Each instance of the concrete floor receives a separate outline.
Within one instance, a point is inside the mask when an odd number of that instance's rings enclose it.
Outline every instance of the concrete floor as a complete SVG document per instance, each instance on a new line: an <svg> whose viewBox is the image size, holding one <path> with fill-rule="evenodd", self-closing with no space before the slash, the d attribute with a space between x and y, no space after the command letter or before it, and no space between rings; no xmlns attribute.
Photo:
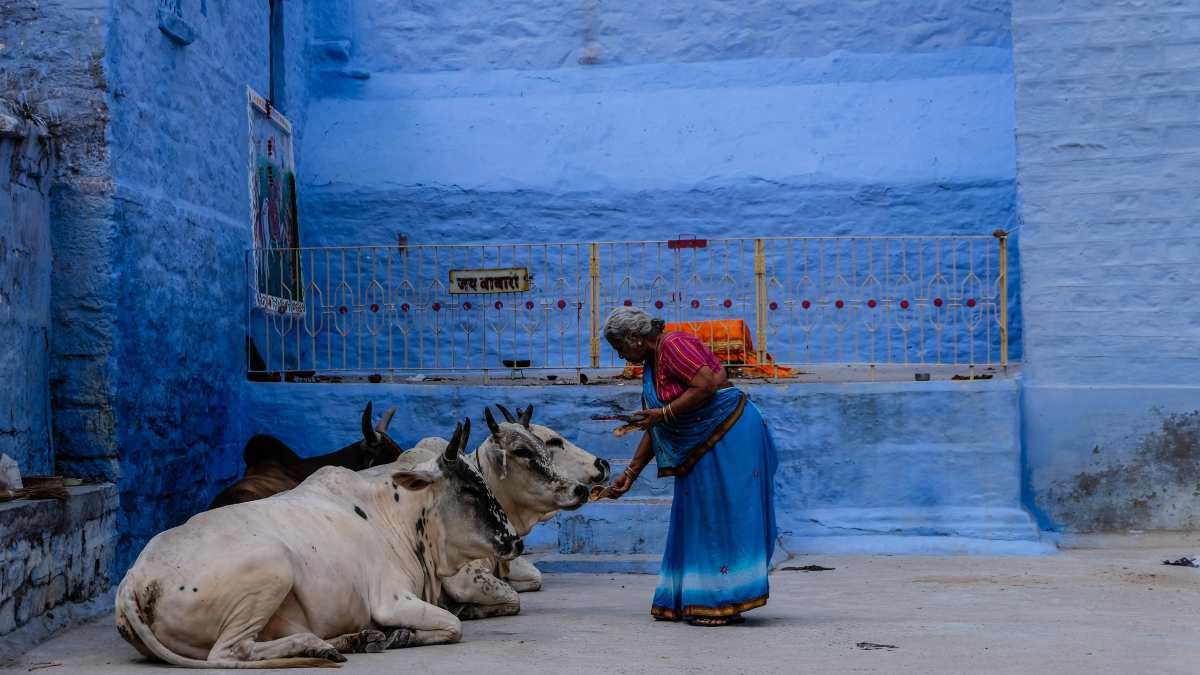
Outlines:
<svg viewBox="0 0 1200 675"><path fill-rule="evenodd" d="M653 622L647 614L654 576L548 575L544 592L523 595L524 609L519 617L468 623L464 643L350 657L343 673L469 673L473 675L692 672L758 673L1200 673L1200 642L1197 631L1200 602L1200 569L1162 566L1161 560L1200 552L1200 536L1108 538L1101 549L1074 549L1043 557L915 557L807 556L787 565L819 564L837 568L826 572L778 571L772 578L772 601L743 626L717 629ZM143 663L106 619L75 630L33 650L8 672L158 675L175 671ZM863 649L858 643L895 645L891 648Z"/></svg>

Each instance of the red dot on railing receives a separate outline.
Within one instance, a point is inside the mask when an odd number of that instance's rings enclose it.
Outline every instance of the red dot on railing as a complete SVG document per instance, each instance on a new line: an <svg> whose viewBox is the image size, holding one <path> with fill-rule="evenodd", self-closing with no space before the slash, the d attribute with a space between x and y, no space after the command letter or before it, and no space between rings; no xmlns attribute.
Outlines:
<svg viewBox="0 0 1200 675"><path fill-rule="evenodd" d="M726 308L731 308L733 303L730 299L725 299L722 304Z"/></svg>
<svg viewBox="0 0 1200 675"><path fill-rule="evenodd" d="M379 305L376 303L372 303L370 307L370 311L373 313L377 313L379 310Z"/></svg>
<svg viewBox="0 0 1200 675"><path fill-rule="evenodd" d="M801 304L802 308L807 310L811 308L811 302L808 300L804 300Z"/></svg>
<svg viewBox="0 0 1200 675"><path fill-rule="evenodd" d="M495 301L494 306L496 310L501 310L504 306L502 301Z"/></svg>
<svg viewBox="0 0 1200 675"><path fill-rule="evenodd" d="M401 311L406 312L408 312L410 308L408 304L407 303L403 303L402 305L401 303Z"/></svg>
<svg viewBox="0 0 1200 675"><path fill-rule="evenodd" d="M839 299L835 301L835 306L839 309L840 309L844 308L845 304L841 299Z"/></svg>
<svg viewBox="0 0 1200 675"><path fill-rule="evenodd" d="M557 307L561 310L565 309L566 305L566 304L565 300L561 299L557 302Z"/></svg>
<svg viewBox="0 0 1200 675"><path fill-rule="evenodd" d="M872 299L868 300L867 304L869 308L874 308L877 306L877 302L875 299Z"/></svg>
<svg viewBox="0 0 1200 675"><path fill-rule="evenodd" d="M441 304L437 302L434 302L431 307L433 311L438 312L441 308Z"/></svg>
<svg viewBox="0 0 1200 675"><path fill-rule="evenodd" d="M773 311L778 310L779 304L773 301L769 303L769 308Z"/></svg>
<svg viewBox="0 0 1200 675"><path fill-rule="evenodd" d="M468 301L463 303L463 309L466 310L471 310L473 306L471 302Z"/></svg>
<svg viewBox="0 0 1200 675"><path fill-rule="evenodd" d="M693 299L690 304L693 309L697 309L699 308L701 304L699 300Z"/></svg>
<svg viewBox="0 0 1200 675"><path fill-rule="evenodd" d="M972 308L976 306L976 301L974 298L970 298L966 301L966 305L970 308Z"/></svg>
<svg viewBox="0 0 1200 675"><path fill-rule="evenodd" d="M940 298L935 298L934 300L934 304L935 306L940 308L943 304L943 300Z"/></svg>
<svg viewBox="0 0 1200 675"><path fill-rule="evenodd" d="M340 314L344 315L348 313L348 307L344 306L339 306L339 310L338 310Z"/></svg>
<svg viewBox="0 0 1200 675"><path fill-rule="evenodd" d="M630 299L626 299L622 302L624 306L629 307L633 305L633 301Z"/></svg>
<svg viewBox="0 0 1200 675"><path fill-rule="evenodd" d="M900 305L901 309L908 309L910 305L909 301L905 300L901 300Z"/></svg>
<svg viewBox="0 0 1200 675"><path fill-rule="evenodd" d="M664 304L662 300L656 300L654 304L655 308L661 310L664 306Z"/></svg>
<svg viewBox="0 0 1200 675"><path fill-rule="evenodd" d="M531 310L534 308L535 304L533 301L526 301L525 306L527 310Z"/></svg>

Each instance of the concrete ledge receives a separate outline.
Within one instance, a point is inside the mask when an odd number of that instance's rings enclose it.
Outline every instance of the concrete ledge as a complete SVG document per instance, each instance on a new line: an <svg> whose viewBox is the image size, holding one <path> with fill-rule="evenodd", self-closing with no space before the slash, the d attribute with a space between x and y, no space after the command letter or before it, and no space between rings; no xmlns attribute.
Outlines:
<svg viewBox="0 0 1200 675"><path fill-rule="evenodd" d="M67 501L43 500L21 500L0 504L0 610L0 663L10 660L55 634L110 609L112 582L110 577L115 547L118 492L113 484L70 487Z"/></svg>
<svg viewBox="0 0 1200 675"><path fill-rule="evenodd" d="M791 554L870 554L893 555L935 555L1036 556L1052 554L1058 550L1051 540L1019 541L1008 541L951 536L869 535L842 536L783 537L782 546Z"/></svg>

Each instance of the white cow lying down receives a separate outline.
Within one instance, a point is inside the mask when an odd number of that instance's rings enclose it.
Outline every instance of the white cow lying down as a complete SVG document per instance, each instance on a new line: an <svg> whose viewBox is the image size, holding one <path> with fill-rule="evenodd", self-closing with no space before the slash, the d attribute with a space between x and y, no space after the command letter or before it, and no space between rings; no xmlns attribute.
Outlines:
<svg viewBox="0 0 1200 675"><path fill-rule="evenodd" d="M340 651L368 651L458 641L462 627L455 615L430 603L440 597L440 577L452 575L470 560L489 555L507 560L521 553L522 543L477 470L463 460L461 452L469 437L469 421L459 427L443 452L415 466L384 465L357 473L337 467L324 467L297 487L273 497L205 512L153 538L120 584L115 604L118 631L145 656L179 666L235 668L326 666L345 660Z"/></svg>
<svg viewBox="0 0 1200 675"><path fill-rule="evenodd" d="M588 502L589 486L607 481L610 473L609 463L581 449L550 428L531 423L533 406L518 411L520 418L514 417L503 405L497 405L506 422L498 425L488 408L484 413L491 434L474 453L465 456L465 461L478 469L504 509L517 534L524 538L537 523L550 519L561 510L576 509ZM505 561L489 556L470 563L457 574L444 580L442 603L463 620L517 614L521 608L517 591L535 591L541 588L541 572L524 558ZM446 440L427 437L399 458L401 463L426 461L444 449Z"/></svg>

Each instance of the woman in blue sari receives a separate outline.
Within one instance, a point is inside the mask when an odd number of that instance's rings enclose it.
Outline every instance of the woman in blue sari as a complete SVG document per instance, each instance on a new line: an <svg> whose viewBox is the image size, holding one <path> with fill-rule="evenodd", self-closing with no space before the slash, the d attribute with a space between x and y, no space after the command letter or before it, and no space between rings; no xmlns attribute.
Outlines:
<svg viewBox="0 0 1200 675"><path fill-rule="evenodd" d="M761 414L746 394L731 385L718 359L699 339L687 333L664 333L665 323L634 307L617 307L603 325L606 339L623 359L643 365L643 411L637 414L637 425L646 431L626 471L614 480L608 492L614 499L626 493L653 458L659 475L676 478L668 538L651 612L657 620L687 621L694 625L717 626L742 622L741 613L765 605L768 598L768 571L776 538L773 498L773 480L777 463L774 445Z"/></svg>

